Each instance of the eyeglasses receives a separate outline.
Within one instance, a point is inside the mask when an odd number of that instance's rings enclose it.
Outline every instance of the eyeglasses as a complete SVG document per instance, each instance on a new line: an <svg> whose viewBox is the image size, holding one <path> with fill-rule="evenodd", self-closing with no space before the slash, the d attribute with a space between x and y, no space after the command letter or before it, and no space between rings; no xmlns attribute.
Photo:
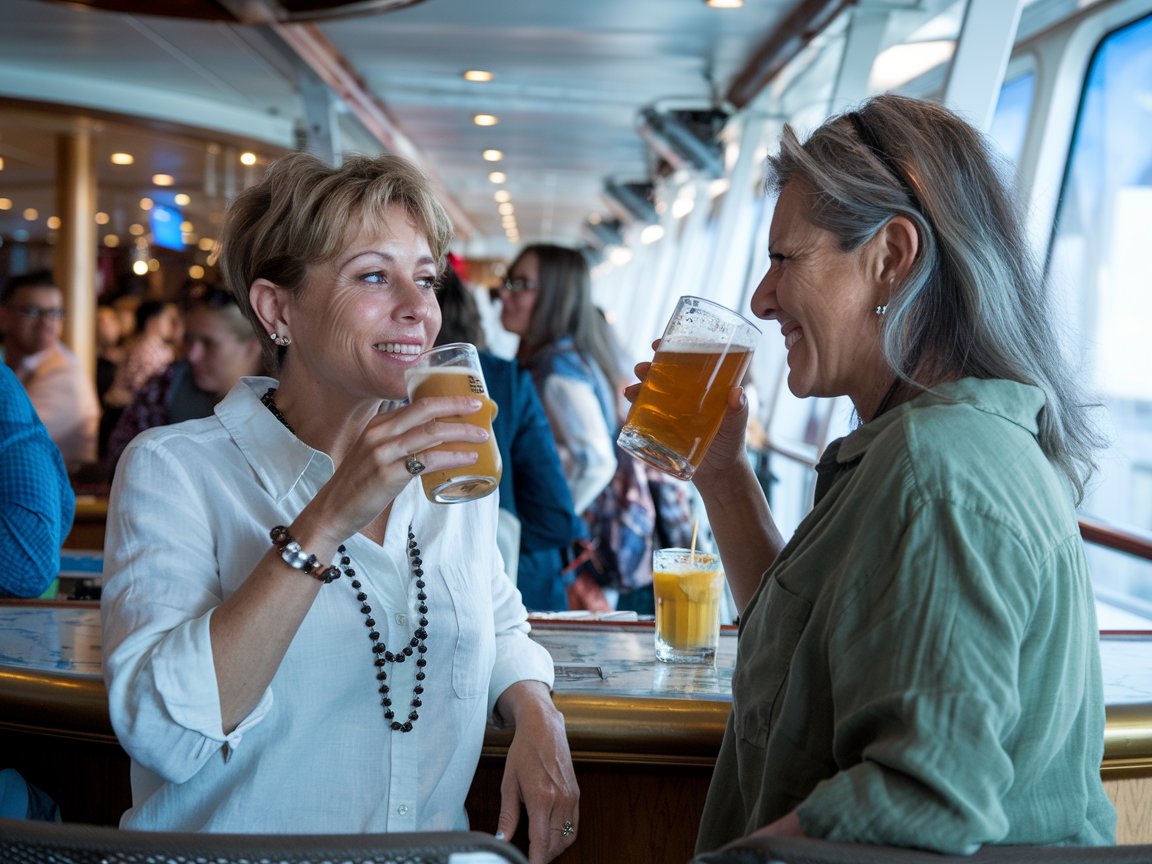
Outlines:
<svg viewBox="0 0 1152 864"><path fill-rule="evenodd" d="M44 308L37 306L31 305L20 308L19 312L29 319L37 320L43 317L52 320L59 321L64 319L65 315L65 310L59 307L51 308Z"/></svg>
<svg viewBox="0 0 1152 864"><path fill-rule="evenodd" d="M511 293L520 293L538 290L536 284L531 280L521 277L506 279L500 288Z"/></svg>

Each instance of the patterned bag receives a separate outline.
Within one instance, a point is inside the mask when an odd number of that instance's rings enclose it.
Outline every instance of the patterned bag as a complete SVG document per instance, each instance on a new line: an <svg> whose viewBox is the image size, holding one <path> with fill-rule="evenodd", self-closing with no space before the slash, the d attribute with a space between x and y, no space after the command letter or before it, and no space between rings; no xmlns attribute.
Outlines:
<svg viewBox="0 0 1152 864"><path fill-rule="evenodd" d="M645 465L616 447L617 469L612 480L583 514L590 539L579 543L571 566L577 577L589 577L599 585L621 591L630 591L652 583L651 560L656 524L656 510Z"/></svg>

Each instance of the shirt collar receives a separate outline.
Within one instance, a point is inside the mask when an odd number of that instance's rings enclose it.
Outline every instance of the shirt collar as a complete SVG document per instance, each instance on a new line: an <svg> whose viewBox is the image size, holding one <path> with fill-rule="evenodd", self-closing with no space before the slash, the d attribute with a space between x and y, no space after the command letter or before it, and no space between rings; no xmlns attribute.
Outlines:
<svg viewBox="0 0 1152 864"><path fill-rule="evenodd" d="M871 445L889 426L903 421L909 412L934 405L953 403L966 403L978 410L1004 419L1022 428L1034 436L1038 434L1038 414L1045 404L1044 394L1038 387L1013 381L998 379L965 378L942 384L883 414L838 441L832 442L821 461L833 459L841 465L859 459Z"/></svg>
<svg viewBox="0 0 1152 864"><path fill-rule="evenodd" d="M266 490L278 501L287 496L314 462L321 462L329 477L333 470L330 457L302 442L281 423L260 400L267 389L278 387L276 379L261 377L243 377L214 409L217 418L232 438Z"/></svg>

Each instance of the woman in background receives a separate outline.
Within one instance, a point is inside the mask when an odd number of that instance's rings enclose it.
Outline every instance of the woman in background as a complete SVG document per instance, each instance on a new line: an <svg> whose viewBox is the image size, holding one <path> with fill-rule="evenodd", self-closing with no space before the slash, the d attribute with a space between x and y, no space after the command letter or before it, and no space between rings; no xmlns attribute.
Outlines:
<svg viewBox="0 0 1152 864"><path fill-rule="evenodd" d="M242 377L263 374L262 347L252 327L229 291L213 285L201 284L192 288L184 307L184 332L185 358L169 365L164 371L148 380L121 415L109 439L107 463L108 478L112 477L121 454L129 442L144 429L208 416L214 407Z"/></svg>
<svg viewBox="0 0 1152 864"><path fill-rule="evenodd" d="M525 246L510 266L507 279L500 292L502 326L520 337L516 359L531 373L552 428L576 512L582 514L611 480L617 466L613 442L619 425L618 387L624 372L617 368L616 352L607 325L592 302L588 264L581 251L547 244Z"/></svg>
<svg viewBox="0 0 1152 864"><path fill-rule="evenodd" d="M534 611L552 611L568 609L564 554L578 538L584 536L584 527L574 508L549 423L528 373L518 368L515 362L498 357L486 350L481 318L474 297L450 264L442 277L438 297L443 321L437 343L468 342L476 345L489 392L500 410L492 424L504 465L500 488L500 507L519 523L519 538L511 553L519 558L505 563L515 579L527 609Z"/></svg>

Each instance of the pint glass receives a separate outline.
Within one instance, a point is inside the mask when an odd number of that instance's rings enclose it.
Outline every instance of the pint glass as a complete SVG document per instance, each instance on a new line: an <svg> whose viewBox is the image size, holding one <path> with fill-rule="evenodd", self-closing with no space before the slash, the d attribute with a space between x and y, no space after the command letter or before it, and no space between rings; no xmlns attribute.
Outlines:
<svg viewBox="0 0 1152 864"><path fill-rule="evenodd" d="M445 422L466 422L486 428L490 437L484 443L446 442L434 449L477 452L478 460L474 465L424 472L420 476L426 496L435 503L454 503L478 499L495 491L498 487L502 472L502 462L492 430L492 422L497 412L497 406L489 397L475 346L467 343L451 343L431 349L420 356L416 364L407 370L406 379L410 400L438 396L471 396L482 403L479 411L469 415L437 418Z"/></svg>
<svg viewBox="0 0 1152 864"><path fill-rule="evenodd" d="M664 662L706 664L713 663L718 646L720 606L723 595L724 572L718 555L679 548L655 549L653 563L653 580L655 603L655 651L657 659Z"/></svg>
<svg viewBox="0 0 1152 864"><path fill-rule="evenodd" d="M737 313L699 297L682 296L666 327L648 373L631 408L617 442L621 448L665 473L687 480L694 474L717 432L725 412L729 389L740 382L749 365L759 329Z"/></svg>

